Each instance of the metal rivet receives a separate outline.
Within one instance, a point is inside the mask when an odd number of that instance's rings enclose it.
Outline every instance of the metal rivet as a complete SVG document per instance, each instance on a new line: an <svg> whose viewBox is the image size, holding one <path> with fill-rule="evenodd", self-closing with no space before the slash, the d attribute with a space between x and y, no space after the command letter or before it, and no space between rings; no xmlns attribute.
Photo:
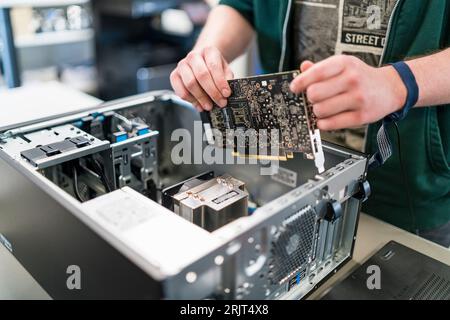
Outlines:
<svg viewBox="0 0 450 320"><path fill-rule="evenodd" d="M221 255L217 255L219 256L216 256L214 260L215 264L219 266L223 264L224 260L224 257Z"/></svg>
<svg viewBox="0 0 450 320"><path fill-rule="evenodd" d="M188 272L186 275L186 281L189 283L194 283L197 279L197 274L194 272Z"/></svg>

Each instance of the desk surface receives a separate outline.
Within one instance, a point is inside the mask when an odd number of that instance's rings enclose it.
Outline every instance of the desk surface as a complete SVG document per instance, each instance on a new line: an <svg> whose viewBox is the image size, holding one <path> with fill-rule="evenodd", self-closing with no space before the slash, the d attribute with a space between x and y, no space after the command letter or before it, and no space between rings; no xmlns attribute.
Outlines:
<svg viewBox="0 0 450 320"><path fill-rule="evenodd" d="M363 263L388 243L392 240L404 245L444 263L450 266L450 250L425 239L424 239L365 214L361 214L354 253L353 259L332 277L327 281L315 292L308 298L313 299L317 299L323 296L337 283L344 279L361 264Z"/></svg>
<svg viewBox="0 0 450 320"><path fill-rule="evenodd" d="M0 91L0 132L15 126L16 127L18 123L21 126L41 120L41 121L53 118L58 115L71 114L83 111L99 105L103 102L96 98L69 87L59 82L51 81L51 82L35 84L13 89ZM21 112L10 112L13 110Z"/></svg>
<svg viewBox="0 0 450 320"><path fill-rule="evenodd" d="M313 299L318 298L325 294L333 285L346 277L357 265L362 263L375 253L391 240L395 241L409 247L438 260L450 265L450 250L385 223L362 213L360 220L353 261L350 262L332 277L309 298ZM0 299L48 299L50 298L46 293L4 247L0 245Z"/></svg>

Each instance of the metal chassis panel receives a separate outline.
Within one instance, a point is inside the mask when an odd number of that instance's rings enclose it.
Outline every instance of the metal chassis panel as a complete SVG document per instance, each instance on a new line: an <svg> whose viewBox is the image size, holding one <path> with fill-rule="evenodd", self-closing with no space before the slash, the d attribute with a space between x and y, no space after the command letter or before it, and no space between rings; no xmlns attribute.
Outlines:
<svg viewBox="0 0 450 320"><path fill-rule="evenodd" d="M260 221L253 220L253 225L241 228L240 221L235 221L220 232L226 233L241 229L243 231L233 234L236 241L228 241L222 246L175 276L167 278L125 246L116 240L83 214L80 203L60 191L58 187L47 181L36 172L20 166L17 162L0 152L0 171L6 182L0 186L1 214L0 232L12 245L12 253L30 272L52 297L65 299L120 298L204 298L204 293L195 289L206 288L191 285L186 283L186 274L194 270L206 279L231 275L222 275L211 265L217 255L234 255L233 248L240 241L244 242L257 229L267 227L282 215L286 216L290 214L289 210L300 207L302 203L309 203L315 199L313 192L327 186L340 174L348 174L355 188L359 178L365 179L367 159L360 156L354 156L359 165L353 168L362 174L356 178L353 171L336 172L334 178L318 176L316 181L302 186L275 201L277 208L269 204L260 209ZM68 291L66 284L67 276L66 269L75 261L84 271L86 280L82 290ZM149 94L104 105L101 110L115 110L155 101L155 94ZM358 217L356 217L355 233L351 243L350 254L336 265L335 269L342 267L352 256ZM164 91L157 96L160 101L181 102L176 98ZM312 291L294 293L289 298L301 298ZM20 202L13 196L7 197L12 193L21 195ZM327 278L323 278L309 289L312 290ZM360 208L360 201L353 199L356 205L358 213ZM64 121L78 116L70 116L59 120ZM36 124L29 127L39 127L44 124ZM58 118L51 123L58 124ZM274 299L279 296L268 295ZM281 206L283 214L279 215ZM334 190L335 195L340 190ZM241 278L236 273L235 278Z"/></svg>
<svg viewBox="0 0 450 320"><path fill-rule="evenodd" d="M12 253L15 257L47 292L52 298L61 299L157 299L162 297L160 283L152 278L106 241L95 231L77 218L71 211L64 207L39 186L34 183L5 161L0 161L0 174L3 181L8 182L0 184L0 220L0 233L11 243ZM82 273L81 290L68 290L66 283L68 277L67 268L72 265L78 265Z"/></svg>

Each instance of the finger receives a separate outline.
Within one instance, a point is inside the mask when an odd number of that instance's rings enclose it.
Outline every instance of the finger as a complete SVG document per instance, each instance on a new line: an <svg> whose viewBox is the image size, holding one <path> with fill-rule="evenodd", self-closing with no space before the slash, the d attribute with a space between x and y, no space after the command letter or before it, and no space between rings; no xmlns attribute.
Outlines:
<svg viewBox="0 0 450 320"><path fill-rule="evenodd" d="M198 112L203 112L204 110L200 105L198 102L194 102L193 105Z"/></svg>
<svg viewBox="0 0 450 320"><path fill-rule="evenodd" d="M317 118L321 119L328 118L343 112L353 110L354 103L349 94L341 94L331 98L315 104L313 104L313 111Z"/></svg>
<svg viewBox="0 0 450 320"><path fill-rule="evenodd" d="M187 63L180 63L179 68L180 72L179 73L185 87L190 93L200 104L202 108L209 111L212 109L213 105L211 100L204 90L202 88L195 77L193 72Z"/></svg>
<svg viewBox="0 0 450 320"><path fill-rule="evenodd" d="M193 71L196 78L201 87L216 104L222 107L226 106L227 102L225 98L221 93L217 87L205 62L200 55L192 55L187 61Z"/></svg>
<svg viewBox="0 0 450 320"><path fill-rule="evenodd" d="M315 104L332 98L347 91L350 85L348 79L341 75L336 77L320 82L313 84L307 88L306 93L308 99L311 103Z"/></svg>
<svg viewBox="0 0 450 320"><path fill-rule="evenodd" d="M224 66L224 70L226 78L226 80L230 80L234 79L234 74L229 65L227 61L223 58L222 59L222 65ZM230 95L231 93L231 87L230 89Z"/></svg>
<svg viewBox="0 0 450 320"><path fill-rule="evenodd" d="M231 91L230 87L226 78L225 68L222 57L219 51L214 48L209 48L211 49L206 49L204 54L205 62L212 76L215 85L222 95L225 99L231 95Z"/></svg>
<svg viewBox="0 0 450 320"><path fill-rule="evenodd" d="M342 56L332 57L315 64L306 71L302 73L292 81L291 86L291 90L296 93L299 93L305 91L307 87L308 87L314 83L325 80L329 78L334 77L338 75L345 70L345 65Z"/></svg>
<svg viewBox="0 0 450 320"><path fill-rule="evenodd" d="M303 62L302 62L300 66L300 69L302 73L305 72L314 65L314 63L308 60L307 60Z"/></svg>
<svg viewBox="0 0 450 320"><path fill-rule="evenodd" d="M178 72L174 71L170 76L171 84L174 90L176 95L180 97L180 98L193 104L197 102L197 101L189 92L185 87L181 78L178 73Z"/></svg>
<svg viewBox="0 0 450 320"><path fill-rule="evenodd" d="M365 124L361 120L361 116L355 111L348 112L344 112L329 118L323 119L318 119L317 125L320 130L326 131L330 131L348 128L352 128L359 127Z"/></svg>

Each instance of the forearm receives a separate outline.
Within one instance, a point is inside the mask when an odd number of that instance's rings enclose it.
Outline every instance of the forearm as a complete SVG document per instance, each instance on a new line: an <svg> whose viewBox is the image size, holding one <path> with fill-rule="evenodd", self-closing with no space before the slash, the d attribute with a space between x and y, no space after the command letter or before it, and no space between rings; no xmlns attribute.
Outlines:
<svg viewBox="0 0 450 320"><path fill-rule="evenodd" d="M254 33L252 26L234 9L228 6L223 5L219 5L212 10L210 14L207 22L195 46L194 50L202 49L206 47L217 47L226 60L230 62L239 56L244 53L252 38Z"/></svg>
<svg viewBox="0 0 450 320"><path fill-rule="evenodd" d="M449 77L450 73L450 48L443 51L424 57L407 61L407 62L414 74L419 87L419 99L416 107L432 106L450 103L450 81Z"/></svg>

